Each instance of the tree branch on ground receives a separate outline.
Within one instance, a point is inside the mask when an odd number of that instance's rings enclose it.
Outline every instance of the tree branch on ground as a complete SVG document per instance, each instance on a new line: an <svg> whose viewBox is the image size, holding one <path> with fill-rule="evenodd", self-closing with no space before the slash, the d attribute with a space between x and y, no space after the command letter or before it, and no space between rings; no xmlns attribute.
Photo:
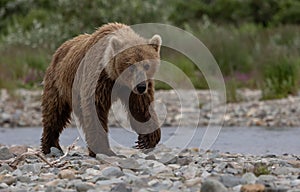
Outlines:
<svg viewBox="0 0 300 192"><path fill-rule="evenodd" d="M19 163L23 161L28 157L31 156L31 157L34 156L44 162L51 167L61 167L62 165L61 163L63 159L69 155L70 151L74 149L79 139L79 137L77 137L72 144L67 147L67 151L64 154L64 155L53 161L49 162L40 150L38 150L28 149L28 151L13 159L4 160L0 160L0 166L3 164L7 164L14 169L16 169Z"/></svg>

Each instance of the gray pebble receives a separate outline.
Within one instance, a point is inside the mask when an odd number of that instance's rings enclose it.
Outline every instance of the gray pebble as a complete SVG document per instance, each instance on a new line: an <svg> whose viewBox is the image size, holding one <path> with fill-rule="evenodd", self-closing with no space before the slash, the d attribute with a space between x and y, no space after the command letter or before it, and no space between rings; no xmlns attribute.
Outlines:
<svg viewBox="0 0 300 192"><path fill-rule="evenodd" d="M75 187L78 192L85 192L91 189L94 189L94 186L88 183L80 182L76 184L75 183Z"/></svg>
<svg viewBox="0 0 300 192"><path fill-rule="evenodd" d="M18 168L12 172L12 175L16 176L20 176L23 175L22 171Z"/></svg>
<svg viewBox="0 0 300 192"><path fill-rule="evenodd" d="M48 156L51 157L59 157L65 154L60 150L58 148L52 147L50 148L50 153L46 155Z"/></svg>
<svg viewBox="0 0 300 192"><path fill-rule="evenodd" d="M261 175L258 177L258 181L263 182L270 182L276 180L276 177L272 175Z"/></svg>
<svg viewBox="0 0 300 192"><path fill-rule="evenodd" d="M6 160L14 157L12 153L10 153L8 148L4 146L3 146L1 147L0 148L0 160Z"/></svg>
<svg viewBox="0 0 300 192"><path fill-rule="evenodd" d="M110 192L132 192L132 189L128 187L126 187L125 183L119 183L117 184L113 187L111 188Z"/></svg>
<svg viewBox="0 0 300 192"><path fill-rule="evenodd" d="M221 172L227 167L228 163L226 162L220 162L222 163L218 163L217 165L213 170L217 172Z"/></svg>
<svg viewBox="0 0 300 192"><path fill-rule="evenodd" d="M52 186L48 186L50 187L47 187L45 192L65 192L66 190L60 187Z"/></svg>
<svg viewBox="0 0 300 192"><path fill-rule="evenodd" d="M173 154L169 153L167 153L163 155L162 158L161 157L158 161L166 165L169 164L175 164L177 161L177 156Z"/></svg>
<svg viewBox="0 0 300 192"><path fill-rule="evenodd" d="M14 171L13 170L9 165L4 163L4 164L1 165L0 169L0 173L4 171L10 172Z"/></svg>
<svg viewBox="0 0 300 192"><path fill-rule="evenodd" d="M133 158L128 158L124 159L121 159L117 160L119 163L120 167L122 167L124 169L129 169L136 170L140 169L140 164Z"/></svg>
<svg viewBox="0 0 300 192"><path fill-rule="evenodd" d="M300 170L296 168L286 167L277 167L276 169L271 172L277 175L284 175L288 174L292 172L299 172L300 174Z"/></svg>
<svg viewBox="0 0 300 192"><path fill-rule="evenodd" d="M202 183L201 190L199 191L204 192L226 192L228 191L223 184L216 180L207 180Z"/></svg>
<svg viewBox="0 0 300 192"><path fill-rule="evenodd" d="M73 188L77 185L76 184L83 182L82 181L81 179L72 179L74 180L69 180L66 186L68 187L66 188Z"/></svg>
<svg viewBox="0 0 300 192"><path fill-rule="evenodd" d="M96 182L96 185L110 185L124 182L124 181L118 178L112 178L114 179L106 180L100 180Z"/></svg>
<svg viewBox="0 0 300 192"><path fill-rule="evenodd" d="M226 173L236 175L240 172L239 171L233 168L227 168L226 171Z"/></svg>
<svg viewBox="0 0 300 192"><path fill-rule="evenodd" d="M188 156L180 156L177 158L177 162L176 163L182 166L187 165L191 162L192 162L192 158Z"/></svg>
<svg viewBox="0 0 300 192"><path fill-rule="evenodd" d="M295 179L297 180L292 180L290 183L290 184L292 187L299 186L300 188L300 179Z"/></svg>
<svg viewBox="0 0 300 192"><path fill-rule="evenodd" d="M156 158L154 154L152 154L147 156L146 155L145 160L156 160Z"/></svg>
<svg viewBox="0 0 300 192"><path fill-rule="evenodd" d="M105 168L101 171L103 176L106 177L119 177L124 175L124 174L119 167L107 167Z"/></svg>
<svg viewBox="0 0 300 192"><path fill-rule="evenodd" d="M35 163L33 164L24 164L24 165L19 167L20 170L24 173L32 173L36 174L40 172L41 171L41 167L45 164L41 163Z"/></svg>
<svg viewBox="0 0 300 192"><path fill-rule="evenodd" d="M98 181L105 180L109 180L109 178L99 175L94 176L92 179L88 180L93 183L96 183Z"/></svg>
<svg viewBox="0 0 300 192"><path fill-rule="evenodd" d="M257 180L257 177L251 172L247 172L249 173L245 173L242 177L241 182L243 184L255 184Z"/></svg>
<svg viewBox="0 0 300 192"><path fill-rule="evenodd" d="M28 176L19 176L18 175L17 180L24 183L30 183L31 182L31 178Z"/></svg>
<svg viewBox="0 0 300 192"><path fill-rule="evenodd" d="M239 185L241 182L241 178L239 177L234 176L230 175L225 175L220 177L220 182L224 184L227 187L233 187Z"/></svg>

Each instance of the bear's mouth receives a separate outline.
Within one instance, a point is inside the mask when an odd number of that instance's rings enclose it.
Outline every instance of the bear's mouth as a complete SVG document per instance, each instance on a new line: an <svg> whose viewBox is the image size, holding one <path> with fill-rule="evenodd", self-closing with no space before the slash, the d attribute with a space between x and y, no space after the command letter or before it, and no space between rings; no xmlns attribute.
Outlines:
<svg viewBox="0 0 300 192"><path fill-rule="evenodd" d="M142 95L143 94L147 92L147 83L144 81L140 83L134 87L133 91L134 93Z"/></svg>

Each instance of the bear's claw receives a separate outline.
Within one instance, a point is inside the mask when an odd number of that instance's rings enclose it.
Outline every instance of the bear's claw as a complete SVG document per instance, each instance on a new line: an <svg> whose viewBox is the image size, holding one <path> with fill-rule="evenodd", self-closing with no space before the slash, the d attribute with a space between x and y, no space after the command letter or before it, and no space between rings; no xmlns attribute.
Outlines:
<svg viewBox="0 0 300 192"><path fill-rule="evenodd" d="M138 141L136 141L137 145L136 144L135 148L140 149L149 149L153 148L159 143L161 136L161 131L160 129L156 129L154 132L147 134L139 134L138 139Z"/></svg>
<svg viewBox="0 0 300 192"><path fill-rule="evenodd" d="M150 143L149 139L144 135L140 135L138 139L138 141L134 142L138 144L135 146L135 148L140 149L149 149L150 147L149 143Z"/></svg>

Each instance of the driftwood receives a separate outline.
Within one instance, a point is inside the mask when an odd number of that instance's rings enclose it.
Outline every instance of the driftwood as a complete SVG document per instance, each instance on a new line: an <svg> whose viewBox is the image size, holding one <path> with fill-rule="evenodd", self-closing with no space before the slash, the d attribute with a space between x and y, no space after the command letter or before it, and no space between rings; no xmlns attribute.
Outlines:
<svg viewBox="0 0 300 192"><path fill-rule="evenodd" d="M28 149L28 151L13 159L4 160L0 160L0 165L5 164L7 164L14 169L16 169L18 164L23 161L28 157L30 156L34 156L44 162L51 167L61 167L62 165L61 163L64 158L69 155L70 151L74 149L79 139L79 137L77 137L72 144L68 146L66 151L63 156L62 156L55 160L50 162L46 158L40 150L36 150Z"/></svg>
<svg viewBox="0 0 300 192"><path fill-rule="evenodd" d="M52 166L52 165L44 156L41 151L36 151L29 149L29 151L24 153L18 157L17 157L10 163L8 163L8 165L15 169L16 169L18 164L22 161L26 159L26 157L31 156L35 156L42 160L43 161L50 166Z"/></svg>

